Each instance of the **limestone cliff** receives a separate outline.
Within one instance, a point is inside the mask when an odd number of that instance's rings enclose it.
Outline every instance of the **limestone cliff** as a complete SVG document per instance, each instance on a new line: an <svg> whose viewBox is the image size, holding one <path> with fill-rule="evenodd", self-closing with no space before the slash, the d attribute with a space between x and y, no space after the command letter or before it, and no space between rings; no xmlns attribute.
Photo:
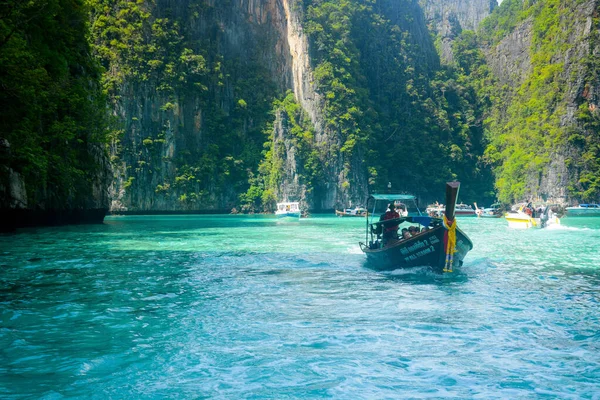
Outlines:
<svg viewBox="0 0 600 400"><path fill-rule="evenodd" d="M0 4L0 219L0 230L9 230L21 227L75 223L102 222L108 207L107 185L109 173L104 145L106 121L105 114L105 100L99 83L101 73L91 53L87 35L89 30L87 9L79 2L5 1Z"/></svg>
<svg viewBox="0 0 600 400"><path fill-rule="evenodd" d="M137 15L133 13L124 23L141 24L149 35L136 40L148 50L139 57L148 57L143 65L135 65L125 72L126 56L115 49L113 60L105 58L106 67L122 78L112 90L113 110L122 134L116 137L112 147L116 177L111 188L112 210L148 211L169 210L228 210L234 207L246 181L244 174L258 164L264 128L271 102L277 95L294 86L293 75L303 70L296 64L304 62L300 56L292 57L288 43L288 20L289 6L280 0L237 0L229 2L184 0L176 2L160 0L155 3L144 3ZM313 97L303 78L296 85L301 98ZM103 41L103 31L97 31L97 47L112 46ZM170 46L157 54L148 55L148 51L156 51L161 46ZM160 40L162 34L170 35L168 43ZM160 22L164 26L159 33L155 27Z"/></svg>
<svg viewBox="0 0 600 400"><path fill-rule="evenodd" d="M113 163L116 177L111 186L112 210L145 211L171 210L228 210L234 207L246 181L241 175L254 167L246 162L254 161L257 166L259 160L241 160L237 157L246 150L241 147L253 143L257 147L266 139L255 133L265 125L269 110L248 102L246 110L241 110L241 99L245 105L255 88L263 91L262 106L290 89L314 126L316 145L323 149L321 154L323 164L327 163L332 136L324 129L321 96L315 89L308 42L302 23L300 9L297 0L237 0L224 4L217 1L186 0L178 2L158 1L155 7L146 6L147 19L134 21L148 26L161 19L177 26L174 30L183 39L175 51L181 52L189 48L193 54L202 56L208 70L192 83L203 90L190 90L189 86L169 84L169 90L160 90L164 77L151 75L141 80L130 71L112 93L114 114L122 132L112 143ZM335 202L342 202L336 191L345 178L340 176L340 162L331 163L319 196L308 196L293 183L300 179L292 173L298 168L291 153L282 160L291 174L275 189L276 198L283 200L302 200L304 208L333 208ZM193 161L215 162L204 157L214 142L214 137L223 128L237 131L232 139L239 145L221 156L230 157L238 170L236 180L222 181L223 166L203 167ZM126 60L116 62L106 59L107 70L122 68ZM281 126L276 123L275 143L283 139ZM262 78L251 83L262 87L241 87L257 75ZM96 34L98 48L103 44L102 31ZM153 65L166 64L174 61L158 59ZM220 76L214 77L215 68L221 68ZM142 42L149 43L152 39L144 38Z"/></svg>
<svg viewBox="0 0 600 400"><path fill-rule="evenodd" d="M93 35L97 52L106 69L105 84L110 96L115 125L111 148L115 178L111 187L112 211L228 211L237 207L265 156L264 143L272 134L270 170L277 184L271 189L276 200L300 200L304 209L327 210L363 202L370 187L393 181L396 189L427 192L429 184L454 177L449 167L430 172L424 182L420 174L428 160L388 162L405 152L400 143L422 144L424 135L434 156L450 165L472 158L469 134L454 135L452 129L460 130L461 110L452 110L450 123L440 91L431 85L440 64L418 0L380 1L364 6L359 0L345 4L291 0L194 0L143 2L113 1L108 13L106 8L94 9ZM290 89L310 124L304 142L292 143L295 134L281 111L271 115L271 102L282 97ZM425 2L432 19L439 13L457 16L466 28L472 28L488 11L480 1L450 3L451 14L438 2ZM334 41L307 34L307 26L314 28L313 18L321 18L328 35L342 35L330 17L347 21L343 36ZM451 139L465 142L464 157L450 156ZM307 13L322 7L340 7L339 13L307 17ZM324 51L325 47L336 43L344 47L345 57L335 49ZM436 128L438 118L445 127ZM338 61L346 66L332 67Z"/></svg>
<svg viewBox="0 0 600 400"><path fill-rule="evenodd" d="M439 39L440 55L443 61L451 63L453 59L452 50L452 44L454 39L464 30L469 30L476 31L481 21L487 17L497 5L496 0L418 0L422 6L428 21L431 30L437 34Z"/></svg>
<svg viewBox="0 0 600 400"><path fill-rule="evenodd" d="M546 198L563 203L580 200L588 187L581 183L582 177L590 171L581 158L598 136L589 122L597 118L598 86L598 71L592 62L586 61L595 59L598 48L598 26L595 18L598 7L598 1L589 0L581 2L568 2L557 10L540 3L532 15L519 23L499 41L486 48L488 64L498 81L499 93L503 93L495 106L494 134L509 143L523 140L523 144L512 152L530 152L537 160L524 165L521 170L508 174L511 163L516 164L515 159L508 158L498 169L498 178L505 182L515 179L523 181L524 191L503 191L506 201L522 198ZM588 201L597 199L597 192L588 191ZM518 116L527 115L534 112L527 123ZM546 18L544 31L540 31L542 17ZM518 138L528 131L529 137ZM536 110L537 104L542 105L544 109ZM504 154L512 154L507 146ZM536 138L539 133L543 141ZM493 144L498 142L492 137Z"/></svg>

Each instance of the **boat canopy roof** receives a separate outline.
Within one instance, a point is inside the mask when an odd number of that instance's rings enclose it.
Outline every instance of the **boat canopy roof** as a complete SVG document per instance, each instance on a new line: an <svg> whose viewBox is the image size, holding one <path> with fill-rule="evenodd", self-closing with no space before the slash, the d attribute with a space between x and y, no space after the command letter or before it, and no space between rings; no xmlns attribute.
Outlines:
<svg viewBox="0 0 600 400"><path fill-rule="evenodd" d="M376 200L396 201L397 200L415 200L416 196L412 195L402 194L371 194L370 197Z"/></svg>

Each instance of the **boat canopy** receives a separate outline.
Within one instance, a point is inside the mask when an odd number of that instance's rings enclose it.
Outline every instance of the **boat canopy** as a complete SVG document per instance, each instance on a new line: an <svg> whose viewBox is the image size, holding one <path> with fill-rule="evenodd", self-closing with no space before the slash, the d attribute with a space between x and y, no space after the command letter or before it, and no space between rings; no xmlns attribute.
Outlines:
<svg viewBox="0 0 600 400"><path fill-rule="evenodd" d="M370 197L376 200L396 201L397 200L415 200L416 196L412 195L402 194L371 194Z"/></svg>

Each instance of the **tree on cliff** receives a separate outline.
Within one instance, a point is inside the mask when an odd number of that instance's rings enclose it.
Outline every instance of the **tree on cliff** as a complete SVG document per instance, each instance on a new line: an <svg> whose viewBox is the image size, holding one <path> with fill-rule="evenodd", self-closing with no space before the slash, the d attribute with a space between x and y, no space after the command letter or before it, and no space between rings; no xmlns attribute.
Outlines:
<svg viewBox="0 0 600 400"><path fill-rule="evenodd" d="M88 36L88 10L84 0L2 0L0 4L0 102L0 135L10 143L10 151L1 162L5 168L0 169L5 186L9 169L21 175L27 191L29 207L51 209L81 208L93 203L91 187L101 173L102 152L100 144L104 139L105 103L99 89L100 70L90 55Z"/></svg>

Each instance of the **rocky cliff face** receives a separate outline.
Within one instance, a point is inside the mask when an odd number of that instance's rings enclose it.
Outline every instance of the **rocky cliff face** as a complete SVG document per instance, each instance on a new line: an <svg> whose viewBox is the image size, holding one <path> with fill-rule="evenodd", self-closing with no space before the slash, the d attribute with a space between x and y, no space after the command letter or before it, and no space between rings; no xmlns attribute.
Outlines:
<svg viewBox="0 0 600 400"><path fill-rule="evenodd" d="M107 185L109 173L104 145L106 121L104 110L105 104L100 85L100 71L94 59L90 55L88 20L89 14L81 2L34 2L11 1L0 4L0 157L0 232L26 226L56 225L71 223L102 222L108 207Z"/></svg>
<svg viewBox="0 0 600 400"><path fill-rule="evenodd" d="M176 2L164 0L146 9L150 16L141 23L149 27L157 21L166 21L179 40L172 50L176 56L157 58L156 65L178 63L176 55L193 54L201 65L197 78L187 74L188 65L183 67L178 77L165 77L167 72L141 80L135 75L128 75L114 93L114 112L123 130L122 138L113 145L113 159L117 177L111 186L112 210L146 211L169 210L227 210L235 206L241 187L236 187L244 178L223 182L219 176L230 174L226 169L231 167L231 174L241 174L253 166L242 164L253 159L242 159L243 145L252 144L260 149L264 140L261 134L272 98L294 86L294 74L302 74L302 43L296 42L296 53L291 53L288 42L289 6L280 0L237 0L225 3L217 1L186 0ZM302 75L295 85L301 99L316 97L305 85L307 81ZM216 158L228 158L232 165L217 164ZM232 139L222 139L226 144L216 142L224 132ZM226 154L215 154L227 146ZM178 79L187 82L183 86L177 83ZM156 39L144 38L146 44Z"/></svg>
<svg viewBox="0 0 600 400"><path fill-rule="evenodd" d="M494 76L498 78L501 83L514 87L520 86L532 71L530 50L532 43L532 19L527 19L497 45L491 48L486 49L487 59Z"/></svg>
<svg viewBox="0 0 600 400"><path fill-rule="evenodd" d="M310 121L314 135L313 151L318 152L320 176L308 184L301 173L303 160L288 139L292 136L282 114L278 114L273 133L273 149L287 149L284 153L274 151L274 162L282 167L283 180L274 193L278 200L301 200L305 208L325 210L363 202L369 189L369 175L365 161L370 150L362 139L350 153L341 152L348 138L326 115L327 99L316 87L314 51L303 26L305 5L297 0L234 0L223 2L212 0L158 0L138 6L122 1L110 13L123 19L110 22L117 27L130 25L142 33L139 37L124 37L130 29L117 38L121 42L135 42L131 49L111 48L110 33L99 30L95 35L100 54L111 54L104 57L113 102L112 109L123 135L112 142L112 158L116 178L111 186L112 210L144 211L229 210L238 205L238 196L246 191L248 179L261 160L260 153L266 137L262 131L273 118L269 113L272 100L291 90ZM381 50L372 43L357 43L369 54L379 58L377 68L369 67L370 59L361 60L363 71L352 78L361 82L360 91L394 99L403 110L398 114L389 102L372 105L369 98L358 106L373 115L375 107L385 115L402 114L395 123L406 125L404 118L415 118L409 109L426 103L427 92L414 89L440 66L423 14L425 9L431 23L450 35L449 25L454 20L464 29L473 29L491 8L490 1L424 1L402 1L382 1L373 5L373 15L378 12L390 27L387 39L376 39L378 43L420 50L394 58L391 54L380 56ZM386 75L398 81L395 89L383 89L378 79ZM353 32L363 40L370 35ZM418 78L409 77L412 71Z"/></svg>
<svg viewBox="0 0 600 400"><path fill-rule="evenodd" d="M286 24L282 26L281 32L285 34L286 43L291 61L290 69L294 96L308 117L314 129L316 143L323 143L327 138L323 128L324 117L322 110L323 101L321 95L315 90L313 73L309 51L309 42L303 28L297 0L281 0L284 13ZM273 140L274 156L279 157L284 166L283 177L283 183L275 192L276 197L282 201L299 201L302 209L310 209L321 208L324 204L316 204L317 197L308 195L305 182L299 181L298 171L303 169L302 160L295 157L296 148L291 143L289 139L289 126L286 114L278 112L275 119ZM331 195L329 201L325 200L325 208L332 208Z"/></svg>
<svg viewBox="0 0 600 400"><path fill-rule="evenodd" d="M223 4L216 1L187 0L178 2L158 1L155 8L147 9L152 14L150 21L166 16L179 24L179 33L196 55L202 53L208 65L214 67L216 54L220 63L230 67L216 85L209 81L204 92L175 87L173 91L155 90L161 85L158 79L141 80L129 76L114 93L114 113L121 125L123 134L119 142L113 143L113 162L116 178L111 186L112 210L143 211L174 210L228 210L234 207L242 189L231 184L228 189L220 190L216 175L224 172L214 169L212 178L196 179L198 172L186 175L181 160L191 152L198 158L205 154L219 128L211 118L214 113L221 114L221 124L228 124L222 120L243 119L237 140L241 142L260 141L257 137L249 137L248 131L260 129L259 124L267 122L267 109L260 121L253 115L240 115L239 100L254 89L240 90L241 82L250 78L244 75L246 67L263 71L264 80L253 82L260 86L271 85L264 97L269 101L287 90L291 89L314 127L316 146L322 148L322 163L328 164L327 181L320 184L319 196L307 196L305 187L294 173L300 167L295 164L294 149L280 143L287 134L280 120L275 122L274 147L282 145L291 153L283 156L286 172L282 185L276 189L276 197L281 200L302 200L303 207L332 209L335 203L347 202L338 194L338 188L347 177L341 175L343 161L327 162L331 154L327 151L336 135L325 130L322 97L315 89L308 42L301 20L300 6L296 0L236 0ZM362 169L356 179L367 180Z"/></svg>
<svg viewBox="0 0 600 400"><path fill-rule="evenodd" d="M419 0L427 18L430 29L439 35L440 45L440 53L442 60L448 63L452 62L452 41L459 35L462 30L476 30L482 20L488 16L497 5L496 0Z"/></svg>
<svg viewBox="0 0 600 400"><path fill-rule="evenodd" d="M562 16L557 23L558 30L564 34L553 40L564 45L555 53L549 54L542 44L542 39L534 40L535 15L522 22L499 42L485 50L488 63L498 81L498 87L510 88L497 107L499 125L512 124L510 111L511 107L527 107L518 103L524 101L541 71L548 71L553 67L559 71L554 78L547 78L547 88L541 91L555 92L555 99L548 107L548 113L556 118L544 130L561 132L557 134L547 133L547 140L553 143L531 148L532 152L549 153L542 172L538 174L527 174L524 179L526 188L524 194L526 198L546 198L563 203L573 202L573 198L568 189L578 181L583 170L576 166L582 155L582 147L574 144L573 137L590 138L598 134L587 129L579 114L582 106L590 112L590 119L595 112L598 100L597 72L587 60L595 58L598 50L597 38L598 28L594 21L598 5L597 1L590 0L565 4L569 11ZM526 130L531 128L523 126L518 129Z"/></svg>

